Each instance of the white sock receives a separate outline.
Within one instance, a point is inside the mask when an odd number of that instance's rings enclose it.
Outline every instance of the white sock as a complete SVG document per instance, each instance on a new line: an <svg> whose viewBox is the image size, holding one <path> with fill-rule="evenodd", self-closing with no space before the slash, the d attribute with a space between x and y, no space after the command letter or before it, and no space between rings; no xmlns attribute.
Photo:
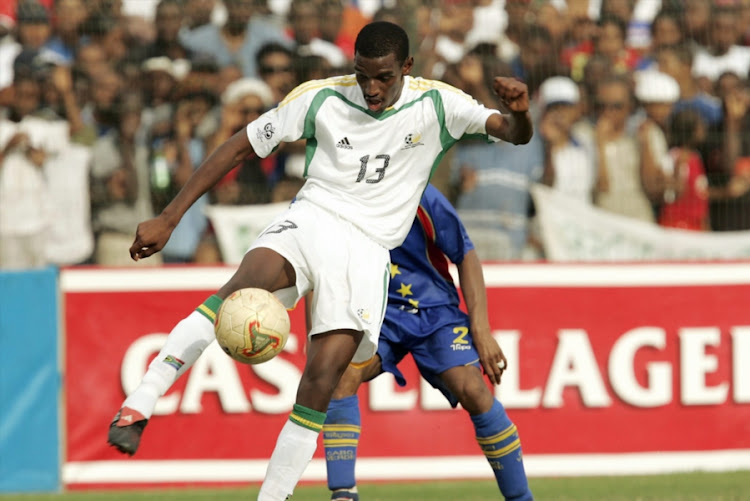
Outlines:
<svg viewBox="0 0 750 501"><path fill-rule="evenodd" d="M212 322L201 313L195 311L177 324L169 335L163 348L152 362L138 387L127 397L122 406L134 409L142 414L145 418L150 418L158 400L172 385L181 375L191 367L210 343L216 339Z"/></svg>
<svg viewBox="0 0 750 501"><path fill-rule="evenodd" d="M292 494L295 487L312 458L317 446L317 440L319 432L303 427L291 421L287 421L277 440L276 446L271 457L265 478L260 490L257 501L283 501Z"/></svg>

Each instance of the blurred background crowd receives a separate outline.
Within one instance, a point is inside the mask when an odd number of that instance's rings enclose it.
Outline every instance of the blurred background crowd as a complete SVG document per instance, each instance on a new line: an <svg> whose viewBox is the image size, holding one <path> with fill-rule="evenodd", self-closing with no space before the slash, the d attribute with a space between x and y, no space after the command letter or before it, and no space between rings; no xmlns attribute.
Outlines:
<svg viewBox="0 0 750 501"><path fill-rule="evenodd" d="M541 182L564 196L628 218L697 232L750 230L750 0L265 0L5 0L0 3L0 269L86 264L117 266L132 264L127 251L138 222L159 213L205 157L227 138L279 102L295 86L307 80L351 73L354 40L359 29L370 20L392 20L408 29L415 58L413 75L444 80L490 107L498 107L491 85L493 76L513 76L528 83L537 133L529 144L521 146L461 142L444 157L432 181L455 204L485 260L545 259L544 247L535 228L531 186ZM150 263L221 263L223 256L206 209L211 206L256 205L291 200L302 183L305 145L292 142L265 159L248 158L199 201L180 223L165 250Z"/></svg>

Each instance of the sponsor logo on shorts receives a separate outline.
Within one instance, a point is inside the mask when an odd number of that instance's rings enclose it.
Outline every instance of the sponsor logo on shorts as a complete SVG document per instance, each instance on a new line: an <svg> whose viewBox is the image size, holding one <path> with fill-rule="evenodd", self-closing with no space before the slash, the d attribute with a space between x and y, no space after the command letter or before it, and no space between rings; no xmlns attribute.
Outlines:
<svg viewBox="0 0 750 501"><path fill-rule="evenodd" d="M360 319L366 323L370 324L371 320L371 316L369 310L361 308L357 310L357 314Z"/></svg>

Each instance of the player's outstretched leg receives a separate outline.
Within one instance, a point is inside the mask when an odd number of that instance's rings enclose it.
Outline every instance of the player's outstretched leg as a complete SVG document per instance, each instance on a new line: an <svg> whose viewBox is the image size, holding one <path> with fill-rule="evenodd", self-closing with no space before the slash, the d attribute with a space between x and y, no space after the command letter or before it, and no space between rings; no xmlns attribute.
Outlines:
<svg viewBox="0 0 750 501"><path fill-rule="evenodd" d="M507 501L532 501L533 497L529 488L523 464L520 439L516 427L509 419L502 404L496 400L484 380L480 371L474 366L458 366L443 372L440 377L450 391L454 395L469 414L475 429L476 439L488 461L492 469L501 492Z"/></svg>
<svg viewBox="0 0 750 501"><path fill-rule="evenodd" d="M351 361L362 338L363 332L344 329L314 335L311 339L307 356L307 362L298 387L297 400L289 419L281 431L271 457L265 478L260 490L258 501L283 501L293 494L293 491L315 452L318 436L326 419L326 413L332 394L345 370Z"/></svg>
<svg viewBox="0 0 750 501"><path fill-rule="evenodd" d="M125 400L110 426L108 436L108 443L121 452L132 455L137 451L144 428L152 414L158 400L187 369L192 366L206 348L215 338L213 321L223 299L213 294L192 313L176 325L167 338L165 345L150 365L139 386Z"/></svg>
<svg viewBox="0 0 750 501"><path fill-rule="evenodd" d="M331 400L323 430L323 441L324 445L327 471L328 487L332 492L331 501L359 501L356 485L355 474L355 467L357 451L361 428L359 402L357 394L346 397Z"/></svg>

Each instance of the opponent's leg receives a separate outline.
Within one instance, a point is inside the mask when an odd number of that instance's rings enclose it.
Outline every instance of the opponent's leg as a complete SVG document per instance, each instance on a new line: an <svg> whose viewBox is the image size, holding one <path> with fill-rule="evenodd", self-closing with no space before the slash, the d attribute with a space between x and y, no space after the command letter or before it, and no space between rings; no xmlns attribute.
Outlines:
<svg viewBox="0 0 750 501"><path fill-rule="evenodd" d="M281 432L270 460L267 472L258 497L258 501L283 501L292 494L296 485L315 452L318 437L326 418L326 413L332 394L344 372L352 359L363 336L363 332L344 329L312 336L307 355L307 362L301 378L293 411Z"/></svg>
<svg viewBox="0 0 750 501"><path fill-rule="evenodd" d="M516 427L509 419L502 404L496 400L487 386L478 368L474 366L462 366L449 369L441 374L440 378L468 412L475 428L477 441L491 466L500 490L507 501L532 501L533 497L529 488L523 464L520 440Z"/></svg>
<svg viewBox="0 0 750 501"><path fill-rule="evenodd" d="M327 416L323 428L323 441L325 450L328 484L329 488L332 492L331 501L359 501L356 485L355 469L357 450L361 429L359 401L357 391L362 382L373 378L381 372L380 358L377 356L363 364L350 364L341 379L334 393L328 408Z"/></svg>
<svg viewBox="0 0 750 501"><path fill-rule="evenodd" d="M247 287L255 287L273 291L295 285L295 273L293 267L279 254L267 248L256 248L247 253L235 274L216 294L211 296L187 317L178 323L170 333L163 348L152 362L138 387L126 399L109 428L108 442L121 452L133 455L139 446L140 438L158 400L174 383L183 374L192 366L206 348L215 338L213 323L216 314L224 298L236 290Z"/></svg>

